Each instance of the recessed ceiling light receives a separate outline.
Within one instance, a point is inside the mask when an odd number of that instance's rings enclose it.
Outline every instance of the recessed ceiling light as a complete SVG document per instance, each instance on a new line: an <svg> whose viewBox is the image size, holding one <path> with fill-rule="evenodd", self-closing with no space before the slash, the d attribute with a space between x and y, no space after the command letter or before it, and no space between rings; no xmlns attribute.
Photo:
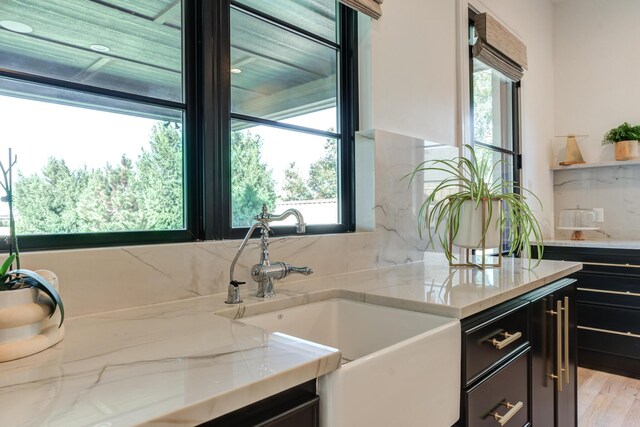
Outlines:
<svg viewBox="0 0 640 427"><path fill-rule="evenodd" d="M110 48L104 45L96 44L92 44L89 48L95 51L105 53L110 51Z"/></svg>
<svg viewBox="0 0 640 427"><path fill-rule="evenodd" d="M7 20L2 20L4 21L0 21L0 26L8 30L19 33L27 34L33 32L33 28L28 25L19 22Z"/></svg>
<svg viewBox="0 0 640 427"><path fill-rule="evenodd" d="M233 68L229 71L234 74L238 74L242 72L242 70L237 68Z"/></svg>

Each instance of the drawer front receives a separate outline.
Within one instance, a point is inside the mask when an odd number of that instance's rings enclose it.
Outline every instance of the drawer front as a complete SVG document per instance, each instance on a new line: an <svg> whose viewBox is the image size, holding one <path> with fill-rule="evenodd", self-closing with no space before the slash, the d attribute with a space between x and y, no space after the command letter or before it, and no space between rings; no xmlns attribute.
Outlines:
<svg viewBox="0 0 640 427"><path fill-rule="evenodd" d="M528 326L529 310L529 304L526 304L498 317L466 331L463 336L464 348L464 365L465 369L464 376L465 386L469 385L484 373L516 353L529 344L529 330Z"/></svg>
<svg viewBox="0 0 640 427"><path fill-rule="evenodd" d="M501 425L493 414L503 417L513 414L510 419L503 424L508 427L521 427L527 425L529 421L528 374L528 366L529 352L528 350L466 393L467 426L480 427L495 427Z"/></svg>
<svg viewBox="0 0 640 427"><path fill-rule="evenodd" d="M605 353L628 357L636 359L640 359L640 337L626 335L618 333L584 329L585 327L578 326L578 347L581 349L593 350Z"/></svg>
<svg viewBox="0 0 640 427"><path fill-rule="evenodd" d="M600 274L589 274L585 273L578 275L578 292L577 297L579 302L590 302L602 304L621 306L640 309L640 277L628 276L629 277Z"/></svg>
<svg viewBox="0 0 640 427"><path fill-rule="evenodd" d="M627 308L579 303L577 308L578 318L578 326L602 329L618 332L635 334L640 336L640 310Z"/></svg>

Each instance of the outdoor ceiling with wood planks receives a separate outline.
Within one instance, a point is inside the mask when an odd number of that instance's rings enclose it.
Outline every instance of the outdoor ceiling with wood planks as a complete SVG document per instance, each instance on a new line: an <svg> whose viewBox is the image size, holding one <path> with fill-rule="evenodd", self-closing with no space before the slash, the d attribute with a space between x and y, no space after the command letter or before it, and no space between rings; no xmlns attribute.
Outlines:
<svg viewBox="0 0 640 427"><path fill-rule="evenodd" d="M0 28L0 67L65 80L126 91L147 96L182 102L182 5L180 0L48 0L14 0L0 3L0 21L8 20L23 23L33 28L33 32L24 34ZM234 95L234 109L248 115L279 120L289 116L335 106L336 92L336 52L332 48L316 43L234 9L231 65L242 72L232 76ZM267 3L241 0L245 4L275 15L281 20L294 23L331 41L335 40L335 9L330 11L331 0L310 0L306 2L293 2L289 0L274 0ZM108 53L91 50L90 45L102 45L109 48Z"/></svg>

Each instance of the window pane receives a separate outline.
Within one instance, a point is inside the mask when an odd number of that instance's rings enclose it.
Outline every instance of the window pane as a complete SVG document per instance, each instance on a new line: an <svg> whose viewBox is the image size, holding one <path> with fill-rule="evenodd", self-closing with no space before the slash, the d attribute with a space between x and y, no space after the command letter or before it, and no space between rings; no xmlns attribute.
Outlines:
<svg viewBox="0 0 640 427"><path fill-rule="evenodd" d="M474 68L473 77L473 108L474 130L474 141L503 148L513 151L513 117L512 82L503 77L496 71L488 67L481 62L474 59L473 64Z"/></svg>
<svg viewBox="0 0 640 427"><path fill-rule="evenodd" d="M266 203L271 212L278 213L292 207L299 209L308 224L338 224L338 203L337 140L235 120L232 124L231 146L232 158L232 227L243 227L252 225L252 218L260 212L262 204ZM295 219L291 218L281 224L293 224Z"/></svg>
<svg viewBox="0 0 640 427"><path fill-rule="evenodd" d="M232 8L231 15L231 35L232 45L231 54L232 112L250 116L280 121L317 111L331 109L333 116L329 122L311 124L313 128L324 130L330 128L337 130L336 108L337 89L336 82L337 54L335 50L263 21Z"/></svg>
<svg viewBox="0 0 640 427"><path fill-rule="evenodd" d="M476 146L475 149L479 161L487 161L491 165L502 162L495 167L491 176L484 177L488 183L492 183L499 179L500 179L504 182L511 183L514 181L514 156L505 154L480 146ZM508 251L510 248L509 234L510 230L510 222L507 218L507 222L503 234L503 251ZM504 192L509 192L513 191L513 185L511 184L504 188ZM505 206L505 216L507 211Z"/></svg>
<svg viewBox="0 0 640 427"><path fill-rule="evenodd" d="M0 93L0 115L3 119L3 137L0 143L0 161L7 166L9 146L18 157L14 174L14 204L18 234L48 234L185 229L184 206L182 120L180 111L148 106L49 88L39 92L40 86L25 84L13 85L20 98L9 94L8 90ZM0 218L8 217L8 205L0 202ZM54 91L56 98L48 98Z"/></svg>
<svg viewBox="0 0 640 427"><path fill-rule="evenodd" d="M182 2L173 0L155 0L151 2L142 2L130 0L110 0L97 2L88 0L59 0L55 1L24 0L0 2L0 67L8 69L153 97L181 102L183 98L182 83Z"/></svg>
<svg viewBox="0 0 640 427"><path fill-rule="evenodd" d="M336 41L336 0L272 0L268 1L260 0L239 0L240 3L261 11L285 22L288 22L298 27L329 40Z"/></svg>

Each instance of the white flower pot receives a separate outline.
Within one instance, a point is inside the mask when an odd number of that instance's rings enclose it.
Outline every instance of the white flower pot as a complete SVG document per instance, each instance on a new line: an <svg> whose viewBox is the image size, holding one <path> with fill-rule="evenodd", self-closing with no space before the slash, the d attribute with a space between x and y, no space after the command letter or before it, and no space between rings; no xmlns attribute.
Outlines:
<svg viewBox="0 0 640 427"><path fill-rule="evenodd" d="M64 337L64 326L59 328L60 315L58 310L52 318L49 317L54 307L50 299L35 288L25 288L16 290L0 291L0 362L12 360L40 352L59 342ZM59 290L58 279L54 273L44 270L38 270L37 272L50 282L55 288Z"/></svg>
<svg viewBox="0 0 640 427"><path fill-rule="evenodd" d="M500 247L501 228L499 222L502 216L501 205L498 200L491 200L491 212L489 209L489 202L481 203L476 207L477 200L468 200L462 203L460 211L459 227L457 235L453 238L453 245L462 248L474 249L482 247L482 236L485 229L482 220L482 211L483 205L485 210L485 221L489 223L488 229L486 229L485 242L485 249Z"/></svg>

